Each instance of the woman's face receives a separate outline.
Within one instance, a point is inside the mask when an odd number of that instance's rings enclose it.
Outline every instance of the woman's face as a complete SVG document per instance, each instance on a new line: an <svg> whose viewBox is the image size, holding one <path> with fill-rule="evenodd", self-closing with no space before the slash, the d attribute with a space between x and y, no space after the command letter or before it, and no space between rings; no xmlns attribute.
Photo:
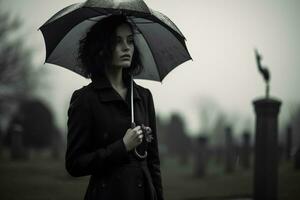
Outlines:
<svg viewBox="0 0 300 200"><path fill-rule="evenodd" d="M134 47L133 34L131 29L129 25L124 23L117 27L115 37L115 43L112 54L112 67L123 68L127 68L131 66L131 63L134 51Z"/></svg>

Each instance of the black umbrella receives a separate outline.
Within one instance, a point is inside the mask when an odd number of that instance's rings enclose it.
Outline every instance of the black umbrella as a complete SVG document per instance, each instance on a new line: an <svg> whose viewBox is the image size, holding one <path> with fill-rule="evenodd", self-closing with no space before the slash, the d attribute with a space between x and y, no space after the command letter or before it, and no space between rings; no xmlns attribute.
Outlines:
<svg viewBox="0 0 300 200"><path fill-rule="evenodd" d="M136 46L139 50L144 69L141 74L133 78L161 81L172 69L191 58L185 44L185 39L183 35L173 22L167 17L161 13L149 8L142 0L88 0L88 1L71 5L61 10L48 20L45 24L40 27L46 44L46 62L62 66L66 68L82 75L80 65L82 65L77 58L78 52L79 42L90 28L99 20L113 14L123 14L128 16L128 20L137 28L137 32L134 34L134 38Z"/></svg>

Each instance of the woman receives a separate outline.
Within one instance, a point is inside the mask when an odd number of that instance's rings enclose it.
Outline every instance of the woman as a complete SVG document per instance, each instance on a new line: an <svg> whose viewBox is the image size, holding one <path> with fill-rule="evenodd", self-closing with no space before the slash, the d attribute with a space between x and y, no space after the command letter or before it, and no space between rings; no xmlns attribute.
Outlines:
<svg viewBox="0 0 300 200"><path fill-rule="evenodd" d="M125 16L112 15L97 22L90 30L80 44L79 58L83 64L82 71L93 80L90 84L74 92L72 96L68 113L68 130L66 160L66 170L75 177L91 175L88 187L85 196L85 200L95 199L102 200L109 200L120 199L124 200L163 199L159 156L158 152L155 117L155 111L152 96L149 90L133 83L134 115L137 126L131 128L130 86L131 76L141 72L141 67L138 51L135 47L133 38L134 28L127 20ZM142 125L149 126L152 130L153 141L147 142L143 136ZM144 154L148 157L143 158Z"/></svg>

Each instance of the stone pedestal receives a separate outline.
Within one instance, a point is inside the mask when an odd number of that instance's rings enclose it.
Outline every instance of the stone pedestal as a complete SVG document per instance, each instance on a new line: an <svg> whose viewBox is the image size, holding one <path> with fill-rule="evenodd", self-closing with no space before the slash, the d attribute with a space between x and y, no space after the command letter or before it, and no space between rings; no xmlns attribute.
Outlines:
<svg viewBox="0 0 300 200"><path fill-rule="evenodd" d="M267 200L277 200L278 174L278 116L281 103L280 101L273 99L260 99L253 102L255 110L256 116L256 123L255 146L255 151L254 174L254 200L260 200L262 199Z"/></svg>

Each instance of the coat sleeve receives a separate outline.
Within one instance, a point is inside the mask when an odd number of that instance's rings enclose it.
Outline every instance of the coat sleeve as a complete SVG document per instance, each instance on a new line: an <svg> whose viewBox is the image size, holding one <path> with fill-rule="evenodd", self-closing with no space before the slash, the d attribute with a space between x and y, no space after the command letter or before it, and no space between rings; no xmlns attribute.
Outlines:
<svg viewBox="0 0 300 200"><path fill-rule="evenodd" d="M68 121L67 148L65 158L65 166L70 175L76 177L94 174L101 172L103 168L108 165L116 164L124 159L128 158L128 154L122 138L104 148L97 149L96 151L91 149L92 143L91 133L92 131L92 117L91 110L89 106L90 103L86 97L86 94L80 95L78 91L75 91L72 96L68 112Z"/></svg>
<svg viewBox="0 0 300 200"><path fill-rule="evenodd" d="M147 151L148 151L147 161L149 170L153 181L154 188L155 188L158 199L159 200L164 200L163 193L160 166L160 161L158 147L157 133L156 124L156 118L155 111L152 94L151 93L149 89L148 92L149 90L148 104L150 124L149 124L152 130L153 139L151 143L150 143Z"/></svg>

